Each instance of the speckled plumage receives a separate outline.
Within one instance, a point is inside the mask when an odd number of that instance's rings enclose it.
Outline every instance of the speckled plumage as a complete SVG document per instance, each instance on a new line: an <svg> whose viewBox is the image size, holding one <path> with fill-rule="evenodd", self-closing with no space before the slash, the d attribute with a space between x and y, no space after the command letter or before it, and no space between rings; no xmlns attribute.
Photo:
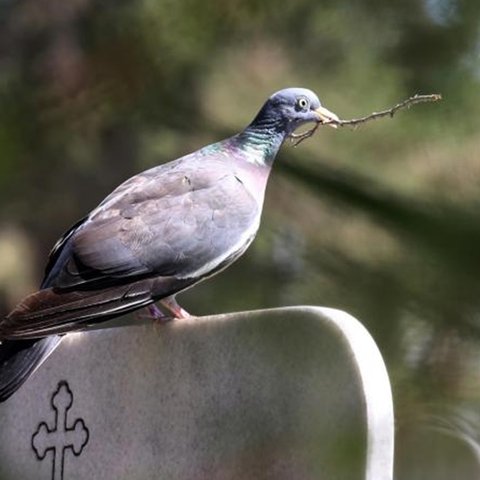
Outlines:
<svg viewBox="0 0 480 480"><path fill-rule="evenodd" d="M172 296L226 267L241 255L253 240L259 227L266 185L273 161L283 141L297 127L307 122L327 120L329 111L322 108L318 99L311 91L303 89L285 89L270 97L252 122L243 132L166 164L158 166L132 177L117 188L90 214L64 234L52 250L41 289L23 300L0 324L0 338L4 343L0 349L0 400L7 398L32 372L59 343L60 337L54 335L67 332L135 310L159 300L175 315L179 312Z"/></svg>

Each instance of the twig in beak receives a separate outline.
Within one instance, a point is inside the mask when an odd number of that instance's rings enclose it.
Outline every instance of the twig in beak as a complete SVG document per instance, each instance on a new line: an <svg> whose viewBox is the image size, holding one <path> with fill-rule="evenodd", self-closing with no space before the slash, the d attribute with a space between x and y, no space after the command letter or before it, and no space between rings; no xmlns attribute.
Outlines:
<svg viewBox="0 0 480 480"><path fill-rule="evenodd" d="M421 95L417 94L395 105L389 109L378 112L374 112L369 115L355 119L345 120L331 120L323 122L319 121L310 129L304 132L296 134L292 133L289 137L296 148L300 143L313 135L321 125L325 125L334 124L341 127L346 126L354 126L354 127L372 120L388 116L392 119L397 111L407 108L419 103L430 102L435 102L442 99L442 94L435 94Z"/></svg>

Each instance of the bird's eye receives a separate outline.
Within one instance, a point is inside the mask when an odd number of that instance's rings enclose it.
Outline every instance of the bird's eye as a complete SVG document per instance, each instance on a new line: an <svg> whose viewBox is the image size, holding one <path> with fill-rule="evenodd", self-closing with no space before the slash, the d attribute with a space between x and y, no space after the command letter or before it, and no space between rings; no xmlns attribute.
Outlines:
<svg viewBox="0 0 480 480"><path fill-rule="evenodd" d="M305 110L308 108L309 104L308 100L306 98L302 97L300 97L297 101L297 108L300 110Z"/></svg>

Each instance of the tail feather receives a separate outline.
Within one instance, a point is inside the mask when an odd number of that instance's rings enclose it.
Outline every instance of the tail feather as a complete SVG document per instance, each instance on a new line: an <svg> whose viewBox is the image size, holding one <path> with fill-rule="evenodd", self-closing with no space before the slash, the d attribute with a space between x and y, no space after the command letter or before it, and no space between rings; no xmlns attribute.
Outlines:
<svg viewBox="0 0 480 480"><path fill-rule="evenodd" d="M193 279L178 279L171 277L158 277L153 279L145 279L127 284L114 286L93 291L84 290L68 291L52 288L45 288L25 298L0 324L0 402L4 401L18 389L52 352L59 344L61 340L60 334L79 329L90 324L106 320L137 309L149 304L158 299L166 297L195 283Z"/></svg>
<svg viewBox="0 0 480 480"><path fill-rule="evenodd" d="M96 292L67 292L63 293L47 288L31 295L18 305L0 325L0 402L5 401L27 380L60 343L62 338L56 334L80 328L85 323L104 320L135 309L152 302L150 295L145 291L134 290L130 291L126 288Z"/></svg>
<svg viewBox="0 0 480 480"><path fill-rule="evenodd" d="M186 288L196 281L192 279L179 279L172 277L158 277L139 280L128 284L118 285L96 290L63 290L52 287L43 289L25 298L4 320L0 325L0 340L6 339L13 340L41 338L50 335L60 334L83 328L91 324L107 320L135 310L147 305L158 299L164 298Z"/></svg>
<svg viewBox="0 0 480 480"><path fill-rule="evenodd" d="M60 343L62 337L56 336L53 336L38 340L3 341L0 347L0 403L9 398L33 373L53 351Z"/></svg>
<svg viewBox="0 0 480 480"><path fill-rule="evenodd" d="M6 318L0 326L0 338L12 340L40 338L48 335L65 333L99 321L103 321L134 310L153 302L148 282L144 281L141 285L127 285L94 291L63 291L53 288L47 288L39 291L25 298Z"/></svg>

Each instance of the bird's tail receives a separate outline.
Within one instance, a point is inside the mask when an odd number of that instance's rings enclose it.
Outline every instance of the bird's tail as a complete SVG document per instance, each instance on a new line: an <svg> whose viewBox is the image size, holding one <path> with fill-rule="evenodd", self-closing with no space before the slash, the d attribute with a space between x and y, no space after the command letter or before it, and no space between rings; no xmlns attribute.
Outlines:
<svg viewBox="0 0 480 480"><path fill-rule="evenodd" d="M159 277L151 279L144 279L125 285L119 285L91 291L85 290L66 291L50 287L41 290L25 298L3 321L0 325L0 340L19 340L36 339L50 335L57 335L84 328L89 325L107 320L130 312L145 306L160 298L166 297L192 283L192 280L182 280L169 277Z"/></svg>
<svg viewBox="0 0 480 480"><path fill-rule="evenodd" d="M25 298L3 321L0 326L0 402L4 401L17 390L53 351L63 338L57 334L73 330L97 321L101 321L137 308L152 301L148 290L122 286L93 292L63 292L50 288L43 289Z"/></svg>
<svg viewBox="0 0 480 480"><path fill-rule="evenodd" d="M15 340L36 339L54 334L59 334L83 328L91 324L118 316L146 305L153 301L149 289L145 284L136 289L134 285L124 285L95 291L63 291L52 288L43 289L26 297L3 321L0 326L0 339Z"/></svg>
<svg viewBox="0 0 480 480"><path fill-rule="evenodd" d="M161 277L152 279L144 279L125 285L119 285L92 291L83 290L65 291L51 287L43 289L25 298L0 324L0 402L5 400L17 390L22 384L56 348L61 340L60 334L83 328L91 324L110 319L148 305L157 299L166 297L194 283L191 279L182 280L171 277Z"/></svg>
<svg viewBox="0 0 480 480"><path fill-rule="evenodd" d="M141 292L123 287L107 289L95 292L61 292L51 288L43 289L27 297L5 318L0 326L0 402L5 400L16 391L53 351L63 338L56 334L81 328L86 324L108 319L119 314L132 310L152 301L148 291L142 290Z"/></svg>
<svg viewBox="0 0 480 480"><path fill-rule="evenodd" d="M56 336L51 336L46 338L41 339L12 341L8 340L3 341L0 347L0 402L4 401L12 395L46 359L60 343L62 337Z"/></svg>

